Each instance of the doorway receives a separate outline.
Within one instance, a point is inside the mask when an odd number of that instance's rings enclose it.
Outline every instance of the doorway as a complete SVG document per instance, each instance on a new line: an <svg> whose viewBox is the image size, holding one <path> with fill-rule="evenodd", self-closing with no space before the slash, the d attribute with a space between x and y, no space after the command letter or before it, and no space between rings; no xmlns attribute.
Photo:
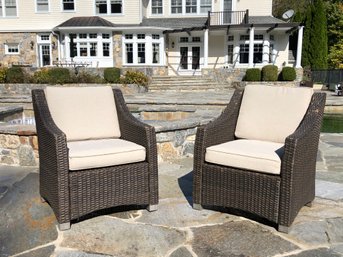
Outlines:
<svg viewBox="0 0 343 257"><path fill-rule="evenodd" d="M200 54L201 50L200 46L181 46L180 49L180 68L183 70L199 70L200 68L200 60L201 56Z"/></svg>
<svg viewBox="0 0 343 257"><path fill-rule="evenodd" d="M39 66L42 67L51 65L51 57L50 44L41 44L38 46L39 56Z"/></svg>

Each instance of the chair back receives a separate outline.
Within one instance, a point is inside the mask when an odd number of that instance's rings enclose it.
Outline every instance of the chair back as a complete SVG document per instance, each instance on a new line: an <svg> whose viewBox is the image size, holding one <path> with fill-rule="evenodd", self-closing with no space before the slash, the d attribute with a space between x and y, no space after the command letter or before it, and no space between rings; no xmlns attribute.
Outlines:
<svg viewBox="0 0 343 257"><path fill-rule="evenodd" d="M88 87L51 87L53 86L45 88L45 95L51 116L56 124L66 135L68 141L72 141L92 139L109 138L119 138L121 134L117 114L115 102L112 88L108 86Z"/></svg>
<svg viewBox="0 0 343 257"><path fill-rule="evenodd" d="M286 138L296 130L306 113L312 98L313 92L313 88L297 87L274 86L256 85L247 85L245 88L240 109L235 132L235 137L240 138L267 141L279 143L284 143Z"/></svg>

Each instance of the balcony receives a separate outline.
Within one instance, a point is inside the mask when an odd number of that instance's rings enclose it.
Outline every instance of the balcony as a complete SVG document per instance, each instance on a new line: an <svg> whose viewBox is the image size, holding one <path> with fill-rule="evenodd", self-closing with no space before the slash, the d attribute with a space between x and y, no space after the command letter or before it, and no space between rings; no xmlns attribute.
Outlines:
<svg viewBox="0 0 343 257"><path fill-rule="evenodd" d="M208 15L208 22L209 26L218 26L246 24L248 24L249 18L249 10L244 10L246 11L231 11L213 12L209 12Z"/></svg>

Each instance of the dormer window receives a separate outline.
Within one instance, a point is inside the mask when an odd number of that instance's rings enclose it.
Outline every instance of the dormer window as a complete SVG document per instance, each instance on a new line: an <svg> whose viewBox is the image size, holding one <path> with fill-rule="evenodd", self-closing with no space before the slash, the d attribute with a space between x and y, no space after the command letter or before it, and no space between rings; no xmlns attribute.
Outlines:
<svg viewBox="0 0 343 257"><path fill-rule="evenodd" d="M151 10L153 15L162 14L163 14L163 0L152 0L151 5L152 10Z"/></svg>
<svg viewBox="0 0 343 257"><path fill-rule="evenodd" d="M102 14L106 15L117 14L122 14L123 12L123 5L122 0L97 0L95 1L96 9L96 14Z"/></svg>

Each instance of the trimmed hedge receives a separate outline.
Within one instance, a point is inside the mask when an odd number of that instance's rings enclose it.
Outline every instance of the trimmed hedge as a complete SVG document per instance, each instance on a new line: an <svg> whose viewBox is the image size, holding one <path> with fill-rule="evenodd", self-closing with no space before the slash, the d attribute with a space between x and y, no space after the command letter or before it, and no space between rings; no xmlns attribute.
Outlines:
<svg viewBox="0 0 343 257"><path fill-rule="evenodd" d="M70 73L68 69L66 68L62 68L56 67L58 68L52 68L48 70L49 77L50 81L50 83L57 84L64 84L69 83L72 81Z"/></svg>
<svg viewBox="0 0 343 257"><path fill-rule="evenodd" d="M278 79L278 67L274 65L267 65L262 68L262 81L277 81Z"/></svg>
<svg viewBox="0 0 343 257"><path fill-rule="evenodd" d="M118 83L120 80L120 76L121 70L119 68L115 68L115 67L113 68L106 68L104 71L104 80L108 83Z"/></svg>
<svg viewBox="0 0 343 257"><path fill-rule="evenodd" d="M7 69L6 74L6 82L9 83L24 83L25 81L25 75L24 70L20 67L11 67Z"/></svg>
<svg viewBox="0 0 343 257"><path fill-rule="evenodd" d="M261 70L257 68L251 68L246 70L245 79L243 80L248 81L261 81Z"/></svg>
<svg viewBox="0 0 343 257"><path fill-rule="evenodd" d="M296 78L296 72L294 68L292 67L283 67L283 68L281 72L280 77L282 81L294 81Z"/></svg>

